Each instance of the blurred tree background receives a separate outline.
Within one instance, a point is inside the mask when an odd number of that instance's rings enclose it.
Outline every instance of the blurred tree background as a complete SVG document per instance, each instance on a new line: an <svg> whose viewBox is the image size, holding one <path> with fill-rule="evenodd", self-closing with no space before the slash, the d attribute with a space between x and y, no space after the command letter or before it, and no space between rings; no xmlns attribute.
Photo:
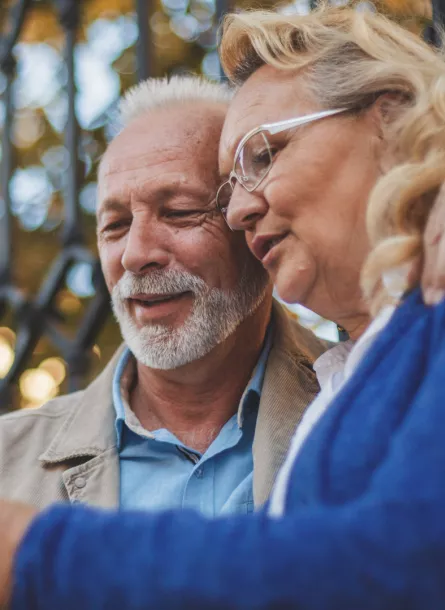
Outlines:
<svg viewBox="0 0 445 610"><path fill-rule="evenodd" d="M59 232L64 213L62 196L69 158L64 142L64 132L67 120L66 67L63 56L64 35L57 14L57 1L34 0L30 2L14 53L17 69L13 90L14 113L12 127L14 162L9 188L12 217L13 283L26 293L35 294L41 286L47 271L61 247ZM138 26L134 0L85 0L80 2L82 10L75 51L76 113L80 128L78 152L81 171L81 182L78 195L87 242L91 250L95 251L96 170L107 143L113 136L117 103L123 92L137 81L136 49ZM216 48L217 30L215 0L154 0L148 3L149 35L147 39L150 76L189 72L201 73L212 79L219 79L219 66ZM67 390L65 363L49 338L40 339L15 388L11 408L38 406L56 394ZM63 317L63 325L74 334L95 291L90 264L79 262L70 268L64 285L57 295L57 307ZM410 29L421 33L431 19L431 7L426 0L386 0L376 8L387 12ZM119 332L110 314L92 349L87 381L97 375L120 342ZM6 375L13 361L16 330L14 317L6 312L0 319L0 378ZM320 334L333 338L336 334L331 325L298 307L296 312L306 324L317 329ZM9 26L7 15L15 0L0 0L0 33L5 34ZM0 73L0 131L6 126L4 96L7 78ZM296 0L293 4L280 5L277 9L287 12L306 12L311 8L306 0ZM357 3L358 10L377 10L372 3L366 1ZM250 0L240 0L228 9L252 7ZM254 8L275 6L273 0L263 0L254 3ZM2 138L0 156L5 142Z"/></svg>

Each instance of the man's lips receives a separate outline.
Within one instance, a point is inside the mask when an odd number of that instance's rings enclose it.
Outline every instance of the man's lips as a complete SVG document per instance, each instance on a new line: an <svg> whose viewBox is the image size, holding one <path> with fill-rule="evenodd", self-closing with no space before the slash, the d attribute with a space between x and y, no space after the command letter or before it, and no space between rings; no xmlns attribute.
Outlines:
<svg viewBox="0 0 445 610"><path fill-rule="evenodd" d="M273 233L256 235L251 244L251 249L256 258L257 258L264 264L266 257L271 251L272 249L284 240L288 236L288 231L283 233Z"/></svg>
<svg viewBox="0 0 445 610"><path fill-rule="evenodd" d="M130 296L128 299L129 302L146 307L151 307L172 301L177 300L185 296L190 294L190 292L172 293L162 294L138 294Z"/></svg>
<svg viewBox="0 0 445 610"><path fill-rule="evenodd" d="M190 305L190 297L194 297L192 290L180 293L152 294L134 294L126 300L131 315L139 325L151 324L156 322L159 323L179 314L182 310L184 314L184 305Z"/></svg>

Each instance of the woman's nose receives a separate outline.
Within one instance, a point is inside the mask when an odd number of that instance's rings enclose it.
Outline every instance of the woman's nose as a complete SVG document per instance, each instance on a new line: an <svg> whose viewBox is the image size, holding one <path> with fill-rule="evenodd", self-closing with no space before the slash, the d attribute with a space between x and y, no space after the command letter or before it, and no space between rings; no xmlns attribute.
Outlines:
<svg viewBox="0 0 445 610"><path fill-rule="evenodd" d="M226 218L229 225L233 230L252 230L257 222L267 213L267 204L263 197L255 192L248 192L237 183L233 191L227 210Z"/></svg>

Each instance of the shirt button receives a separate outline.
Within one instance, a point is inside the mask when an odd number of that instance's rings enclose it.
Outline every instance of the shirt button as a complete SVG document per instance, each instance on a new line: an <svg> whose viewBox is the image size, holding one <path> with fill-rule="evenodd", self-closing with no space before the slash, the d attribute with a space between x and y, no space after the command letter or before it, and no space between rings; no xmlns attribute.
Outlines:
<svg viewBox="0 0 445 610"><path fill-rule="evenodd" d="M79 489L81 489L85 487L86 485L86 481L84 477L77 477L74 482L75 487Z"/></svg>
<svg viewBox="0 0 445 610"><path fill-rule="evenodd" d="M195 475L198 478L202 478L203 474L203 468L200 468L196 470Z"/></svg>

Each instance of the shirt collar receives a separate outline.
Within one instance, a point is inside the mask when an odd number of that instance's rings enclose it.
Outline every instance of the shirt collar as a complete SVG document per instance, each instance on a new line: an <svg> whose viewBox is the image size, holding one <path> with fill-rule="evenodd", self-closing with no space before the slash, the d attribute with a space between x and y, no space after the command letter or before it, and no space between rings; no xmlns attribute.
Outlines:
<svg viewBox="0 0 445 610"><path fill-rule="evenodd" d="M135 358L127 347L122 354L119 360L114 374L112 388L113 403L116 414L115 424L118 449L120 450L122 443L123 429L124 423L139 434L142 428L138 419L129 406L129 397L130 389L135 373ZM267 328L262 350L250 380L241 398L238 410L238 426L242 428L244 420L248 413L258 408L264 379L267 362L272 345L273 337L273 320L271 320ZM154 438L153 434L148 431L144 430L144 436Z"/></svg>
<svg viewBox="0 0 445 610"><path fill-rule="evenodd" d="M357 341L349 340L339 343L324 353L314 362L313 367L316 373L319 384L322 390L323 390L336 374L340 374L342 379L350 376L352 372L358 365L376 337L387 324L395 310L395 306L389 305L382 309L363 334Z"/></svg>
<svg viewBox="0 0 445 610"><path fill-rule="evenodd" d="M120 451L122 441L123 429L127 414L126 404L128 404L129 392L129 387L131 382L130 378L134 376L135 372L135 360L130 350L126 347L119 360L114 374L112 391L113 403L116 414L115 424L117 439L117 446Z"/></svg>
<svg viewBox="0 0 445 610"><path fill-rule="evenodd" d="M262 350L250 380L241 398L237 419L239 428L242 428L245 416L252 410L257 410L260 400L267 362L272 345L273 337L273 329L274 323L272 318L267 328Z"/></svg>
<svg viewBox="0 0 445 610"><path fill-rule="evenodd" d="M354 342L350 340L345 341L335 345L320 356L313 364L313 368L315 372L321 389L323 390L327 385L335 374L343 372L348 356L354 346Z"/></svg>

